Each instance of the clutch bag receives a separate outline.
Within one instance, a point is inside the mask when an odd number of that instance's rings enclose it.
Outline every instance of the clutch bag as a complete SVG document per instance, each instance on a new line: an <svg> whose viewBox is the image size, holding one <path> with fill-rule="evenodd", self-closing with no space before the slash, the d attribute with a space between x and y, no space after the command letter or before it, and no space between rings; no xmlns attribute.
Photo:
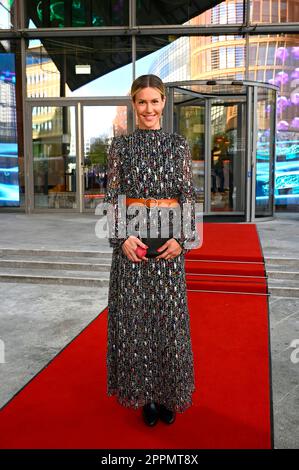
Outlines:
<svg viewBox="0 0 299 470"><path fill-rule="evenodd" d="M166 241L170 239L171 238L158 238L160 237L152 238L148 237L146 238L141 238L141 241L148 246L147 251L145 256L150 258L154 258L158 256L163 253L166 249L162 251L158 252L157 249L161 247Z"/></svg>

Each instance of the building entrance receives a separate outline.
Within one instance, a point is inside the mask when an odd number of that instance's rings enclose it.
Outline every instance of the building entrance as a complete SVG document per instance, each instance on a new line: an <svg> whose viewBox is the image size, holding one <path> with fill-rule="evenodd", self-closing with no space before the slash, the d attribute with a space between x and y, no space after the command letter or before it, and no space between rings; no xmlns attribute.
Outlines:
<svg viewBox="0 0 299 470"><path fill-rule="evenodd" d="M27 101L27 136L29 144L28 160L27 197L26 206L27 212L48 210L53 211L58 210L83 212L88 211L93 212L104 195L106 185L107 151L113 134L132 132L132 113L129 98L112 98L108 97L99 99L89 98L31 99Z"/></svg>
<svg viewBox="0 0 299 470"><path fill-rule="evenodd" d="M252 221L261 217L273 217L274 203L275 129L276 98L277 87L259 82L218 81L194 81L166 83L167 99L164 110L162 126L165 131L178 133L186 137L190 146L197 201L203 204L204 217L211 220ZM26 127L29 144L26 201L26 212L45 210L94 211L106 191L107 150L112 136L130 133L135 127L135 118L131 105L130 97L38 99L28 99Z"/></svg>
<svg viewBox="0 0 299 470"><path fill-rule="evenodd" d="M220 218L233 221L251 221L261 217L273 217L274 205L275 126L275 108L277 87L259 82L218 80L214 81L195 81L167 83L168 96L165 119L165 127L185 136L189 143L192 155L194 180L198 201L203 203L204 216L212 220Z"/></svg>

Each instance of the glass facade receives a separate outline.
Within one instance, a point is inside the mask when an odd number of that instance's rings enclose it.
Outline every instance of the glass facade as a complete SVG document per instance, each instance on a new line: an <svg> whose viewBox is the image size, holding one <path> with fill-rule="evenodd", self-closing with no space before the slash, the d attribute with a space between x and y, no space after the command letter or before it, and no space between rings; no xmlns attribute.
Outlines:
<svg viewBox="0 0 299 470"><path fill-rule="evenodd" d="M192 152L194 182L198 200L202 203L206 215L220 214L244 220L248 211L248 199L253 200L255 217L267 217L273 214L274 163L275 153L274 141L275 125L275 111L277 87L248 81L244 82L221 80L213 81L191 80L183 82L168 83L167 87L173 88L173 97L170 102L168 112L174 119L173 130L186 136ZM270 104L272 113L264 111Z"/></svg>
<svg viewBox="0 0 299 470"><path fill-rule="evenodd" d="M4 207L19 206L24 200L23 196L25 188L24 177L24 163L22 142L19 142L18 136L22 135L22 106L17 109L17 104L21 104L21 91L17 86L16 78L17 68L15 45L8 40L5 45L6 49L2 46L0 53L0 206Z"/></svg>
<svg viewBox="0 0 299 470"><path fill-rule="evenodd" d="M283 37L278 35L273 37L258 36L250 38L250 60L249 67L251 79L266 82L277 85L280 90L277 101L276 119L277 123L276 139L275 202L277 209L284 209L293 206L298 205L299 201L299 95L298 90L299 68L299 48L296 40L298 36L294 35L287 35ZM269 102L263 111L265 117L270 115L270 111L274 104Z"/></svg>
<svg viewBox="0 0 299 470"><path fill-rule="evenodd" d="M59 97L82 96L95 96L116 95L123 96L127 94L132 80L131 53L131 44L129 38L102 36L103 37L79 38L70 37L66 38L60 37L38 40L29 40L26 52L27 97ZM109 87L109 82L112 78L114 87ZM123 64L121 72L118 67ZM89 66L85 70L84 66Z"/></svg>
<svg viewBox="0 0 299 470"><path fill-rule="evenodd" d="M271 210L266 201L268 191L274 190L276 210L299 210L299 163L298 159L299 103L297 86L299 65L299 55L297 43L299 27L299 0L240 0L166 1L130 0L80 1L31 0L19 1L7 0L0 2L1 129L1 155L0 180L1 188L0 207L13 206L27 209L30 204L37 208L92 209L97 186L88 175L105 173L105 158L96 157L95 161L88 160L86 152L89 137L83 135L78 144L78 116L85 113L85 122L97 122L99 129L92 132L91 141L105 149L113 134L127 132L134 127L134 119L128 97L132 80L141 74L150 73L156 74L165 82L192 80L249 80L277 85L279 90L275 119L275 135L269 134L273 97L258 95L257 102L260 161L260 170L256 188L256 213L270 214ZM220 102L212 107L211 146L220 134L226 138L228 120L236 124L242 113L242 103L225 106ZM43 151L51 172L56 171L57 181L42 184L50 190L64 186L64 193L76 188L76 195L61 195L59 204L53 204L41 196L44 190L36 182L41 179L40 160ZM188 109L200 130L193 149L199 197L203 197L200 163L201 134L205 125L205 106ZM266 167L262 155L269 154L272 138L276 140L276 154L275 169ZM72 154L78 159L87 158L83 173L72 167L73 177L66 178ZM264 188L261 182L265 170L268 175L275 170L273 188ZM78 101L92 98L105 100L82 110ZM56 128L56 142L49 154L46 141ZM59 108L64 118L59 129L57 115L51 111ZM211 184L223 186L219 176L211 175ZM26 117L29 113L34 128L26 131ZM60 156L65 160L61 167L49 159ZM211 192L212 207L219 212L222 202L215 203ZM223 185L228 188L231 184L230 177L227 172ZM80 100L64 104L52 100L62 99ZM69 154L63 139L71 139ZM62 127L71 123L73 118L73 127L66 132ZM232 127L229 134L232 141L236 138ZM98 185L98 194L104 190L104 183ZM235 194L241 191L234 182ZM232 206L232 201L226 201L225 207ZM25 57L21 57L21 50L26 52ZM116 98L123 98L122 102L117 102ZM265 26L267 31L258 32ZM182 108L177 114L186 112ZM25 34L19 34L24 28Z"/></svg>
<svg viewBox="0 0 299 470"><path fill-rule="evenodd" d="M180 24L184 24L194 17L211 8L219 3L221 3L220 0L207 0L187 1L175 0L171 1L147 0L140 0L136 2L136 25L151 25Z"/></svg>
<svg viewBox="0 0 299 470"><path fill-rule="evenodd" d="M13 0L1 0L0 5L0 29L7 29L14 28L16 25L15 21L16 19L16 2Z"/></svg>
<svg viewBox="0 0 299 470"><path fill-rule="evenodd" d="M25 28L62 28L69 27L76 28L89 27L87 28L96 27L121 26L129 25L129 0L104 0L100 1L94 0L66 0L62 1L56 0L25 0Z"/></svg>
<svg viewBox="0 0 299 470"><path fill-rule="evenodd" d="M75 129L75 112L74 107L60 107L41 106L32 108L32 141L33 163L34 193L34 204L35 208L76 208L76 150Z"/></svg>
<svg viewBox="0 0 299 470"><path fill-rule="evenodd" d="M251 0L251 12L250 19L252 23L278 23L299 22L299 0Z"/></svg>
<svg viewBox="0 0 299 470"><path fill-rule="evenodd" d="M272 199L274 188L274 121L275 117L274 113L270 113L269 109L275 109L275 94L272 89L258 88L255 107L257 119L257 124L256 128L257 132L256 149L256 179L255 183L256 189L255 194L256 214L259 216L266 216L272 214Z"/></svg>

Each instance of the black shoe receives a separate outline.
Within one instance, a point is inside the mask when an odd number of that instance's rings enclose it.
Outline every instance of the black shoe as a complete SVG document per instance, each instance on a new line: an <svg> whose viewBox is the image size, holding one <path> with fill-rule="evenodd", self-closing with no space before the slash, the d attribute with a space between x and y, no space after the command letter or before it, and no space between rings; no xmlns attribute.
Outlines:
<svg viewBox="0 0 299 470"><path fill-rule="evenodd" d="M143 411L142 413L145 424L149 425L147 426L152 426L156 424L158 420L159 416L158 410L156 404L153 402L152 402L145 404L143 407Z"/></svg>
<svg viewBox="0 0 299 470"><path fill-rule="evenodd" d="M170 410L163 405L161 403L159 406L159 416L162 421L168 424L172 424L175 421L176 413L175 411Z"/></svg>

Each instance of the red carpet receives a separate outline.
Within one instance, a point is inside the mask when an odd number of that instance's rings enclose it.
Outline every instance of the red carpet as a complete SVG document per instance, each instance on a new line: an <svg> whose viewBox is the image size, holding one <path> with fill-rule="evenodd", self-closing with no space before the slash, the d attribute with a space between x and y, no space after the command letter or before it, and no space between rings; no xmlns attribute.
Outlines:
<svg viewBox="0 0 299 470"><path fill-rule="evenodd" d="M188 290L193 291L215 291L219 292L265 294L267 293L267 287L263 257L260 248L258 236L255 225L251 224L208 223L204 225L202 246L189 252L186 257L186 277Z"/></svg>
<svg viewBox="0 0 299 470"><path fill-rule="evenodd" d="M271 431L269 357L269 333L267 295L252 293L251 287L246 289L245 280L243 293L189 291L188 297L197 389L193 396L193 406L184 413L178 413L176 422L169 426L161 422L152 428L146 427L141 418L141 409L135 410L123 407L117 403L116 397L107 397L106 392L106 370L107 308L89 325L36 376L1 410L0 429L0 448L97 448L101 449L150 448L202 449L207 448L271 448ZM186 267L191 257L200 258L200 252L209 260L212 254L218 259L224 256L231 260L229 249L235 249L226 239L225 255L212 245L212 235L221 233L224 239L230 234L242 241L248 261L252 252L256 262L262 260L255 226L250 224L229 226L231 224L204 224L204 245L201 249L190 252L186 261ZM235 252L243 263L241 241ZM242 236L236 237L235 233L240 229Z"/></svg>

